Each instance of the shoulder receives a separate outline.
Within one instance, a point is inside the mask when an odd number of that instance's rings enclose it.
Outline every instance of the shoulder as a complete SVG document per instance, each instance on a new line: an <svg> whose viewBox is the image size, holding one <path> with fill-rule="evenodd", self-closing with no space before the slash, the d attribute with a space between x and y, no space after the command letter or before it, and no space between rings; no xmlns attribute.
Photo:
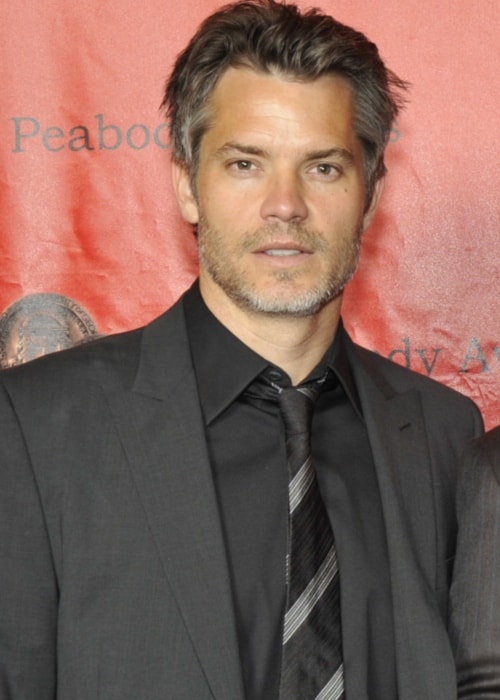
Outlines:
<svg viewBox="0 0 500 700"><path fill-rule="evenodd" d="M32 402L47 393L53 400L60 394L69 395L70 391L85 395L92 393L93 388L105 384L109 385L132 386L144 357L148 358L153 357L159 362L162 354L174 357L183 336L182 330L180 305L176 303L174 307L143 327L99 338L68 349L46 355L25 364L0 371L0 382L8 392L17 396L30 395ZM177 352L184 352L184 347Z"/></svg>
<svg viewBox="0 0 500 700"><path fill-rule="evenodd" d="M355 343L347 337L347 342L351 347L350 353L353 363L358 365L368 380L374 382L382 393L388 398L400 394L413 391L418 392L421 401L427 415L431 416L452 418L458 415L469 416L477 426L475 434L481 432L482 420L476 404L468 397L440 382L398 364L382 356Z"/></svg>
<svg viewBox="0 0 500 700"><path fill-rule="evenodd" d="M500 457L500 424L498 426L492 429L473 442L473 444L479 452L483 454L489 460L498 462Z"/></svg>
<svg viewBox="0 0 500 700"><path fill-rule="evenodd" d="M137 356L143 330L143 328L123 333L99 338L90 342L64 350L48 354L24 364L0 371L0 380L8 388L19 391L27 387L34 393L48 385L53 386L70 381L80 385L85 385L91 377L103 371L108 371L114 368L121 373L125 372L133 357Z"/></svg>
<svg viewBox="0 0 500 700"><path fill-rule="evenodd" d="M500 426L497 426L483 435L471 441L468 445L464 452L463 460L464 470L474 470L480 472L482 476L494 476L499 487L500 485Z"/></svg>

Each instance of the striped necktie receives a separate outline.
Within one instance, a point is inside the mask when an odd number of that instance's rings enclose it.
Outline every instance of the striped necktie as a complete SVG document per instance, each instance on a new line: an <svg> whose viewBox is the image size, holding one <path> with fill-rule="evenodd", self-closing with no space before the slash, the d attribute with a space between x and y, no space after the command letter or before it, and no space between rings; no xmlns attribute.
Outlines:
<svg viewBox="0 0 500 700"><path fill-rule="evenodd" d="M336 552L332 529L319 490L311 455L310 432L313 407L319 391L314 385L303 385L297 388L285 388L280 391L278 401L285 429L289 484L288 546L286 566L287 599L283 635L282 665L279 700L339 700L345 698L342 658L340 610L340 591Z"/></svg>

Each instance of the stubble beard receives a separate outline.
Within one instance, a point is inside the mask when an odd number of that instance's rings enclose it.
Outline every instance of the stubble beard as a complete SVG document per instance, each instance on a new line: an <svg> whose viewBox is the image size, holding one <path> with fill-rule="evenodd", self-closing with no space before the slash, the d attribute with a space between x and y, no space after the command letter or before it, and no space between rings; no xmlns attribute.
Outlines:
<svg viewBox="0 0 500 700"><path fill-rule="evenodd" d="M340 295L356 271L361 247L361 226L354 236L346 234L340 237L337 245L333 248L320 232L310 230L299 224L290 224L286 234L299 246L322 255L331 261L331 265L311 288L298 291L294 283L302 274L301 270L278 269L274 274L274 279L280 284L275 292L262 292L238 266L238 260L250 251L256 250L278 238L284 227L278 224L263 227L256 231L243 234L236 247L230 250L221 233L210 227L204 217L200 217L198 228L198 240L200 265L225 294L240 307L249 311L279 316L304 317L316 314L325 306Z"/></svg>

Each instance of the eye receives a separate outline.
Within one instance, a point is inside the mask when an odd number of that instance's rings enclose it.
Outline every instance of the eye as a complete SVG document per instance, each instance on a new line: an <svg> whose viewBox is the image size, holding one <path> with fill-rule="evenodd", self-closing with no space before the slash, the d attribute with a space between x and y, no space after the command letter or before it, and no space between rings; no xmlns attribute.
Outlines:
<svg viewBox="0 0 500 700"><path fill-rule="evenodd" d="M307 172L310 179L324 183L333 183L339 179L343 175L344 170L341 164L334 162L325 162L317 161L311 163Z"/></svg>
<svg viewBox="0 0 500 700"><path fill-rule="evenodd" d="M259 163L252 159L252 160L244 158L239 158L232 160L228 160L225 166L229 174L234 177L240 178L253 178L258 174L261 169Z"/></svg>
<svg viewBox="0 0 500 700"><path fill-rule="evenodd" d="M329 177L337 177L340 173L339 168L329 163L320 163L315 166L316 173L322 176Z"/></svg>
<svg viewBox="0 0 500 700"><path fill-rule="evenodd" d="M252 162L248 160L240 159L241 160L234 161L230 163L230 168L235 170L244 172L249 171L254 167Z"/></svg>

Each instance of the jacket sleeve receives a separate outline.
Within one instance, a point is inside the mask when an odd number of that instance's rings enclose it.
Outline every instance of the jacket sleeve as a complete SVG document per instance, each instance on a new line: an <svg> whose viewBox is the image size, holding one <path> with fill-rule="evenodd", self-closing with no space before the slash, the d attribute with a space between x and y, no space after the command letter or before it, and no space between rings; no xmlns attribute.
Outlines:
<svg viewBox="0 0 500 700"><path fill-rule="evenodd" d="M494 456L490 448L485 449L486 444L492 445L486 435L487 443L482 439L472 442L465 451L457 499L458 532L457 547L450 598L449 630L457 666L458 698L467 700L500 699L500 484L494 470ZM500 460L500 430L495 447L496 460Z"/></svg>
<svg viewBox="0 0 500 700"><path fill-rule="evenodd" d="M0 385L0 700L53 700L56 696L56 664L57 584L47 530L36 481L32 471L29 456L17 418L4 388Z"/></svg>

